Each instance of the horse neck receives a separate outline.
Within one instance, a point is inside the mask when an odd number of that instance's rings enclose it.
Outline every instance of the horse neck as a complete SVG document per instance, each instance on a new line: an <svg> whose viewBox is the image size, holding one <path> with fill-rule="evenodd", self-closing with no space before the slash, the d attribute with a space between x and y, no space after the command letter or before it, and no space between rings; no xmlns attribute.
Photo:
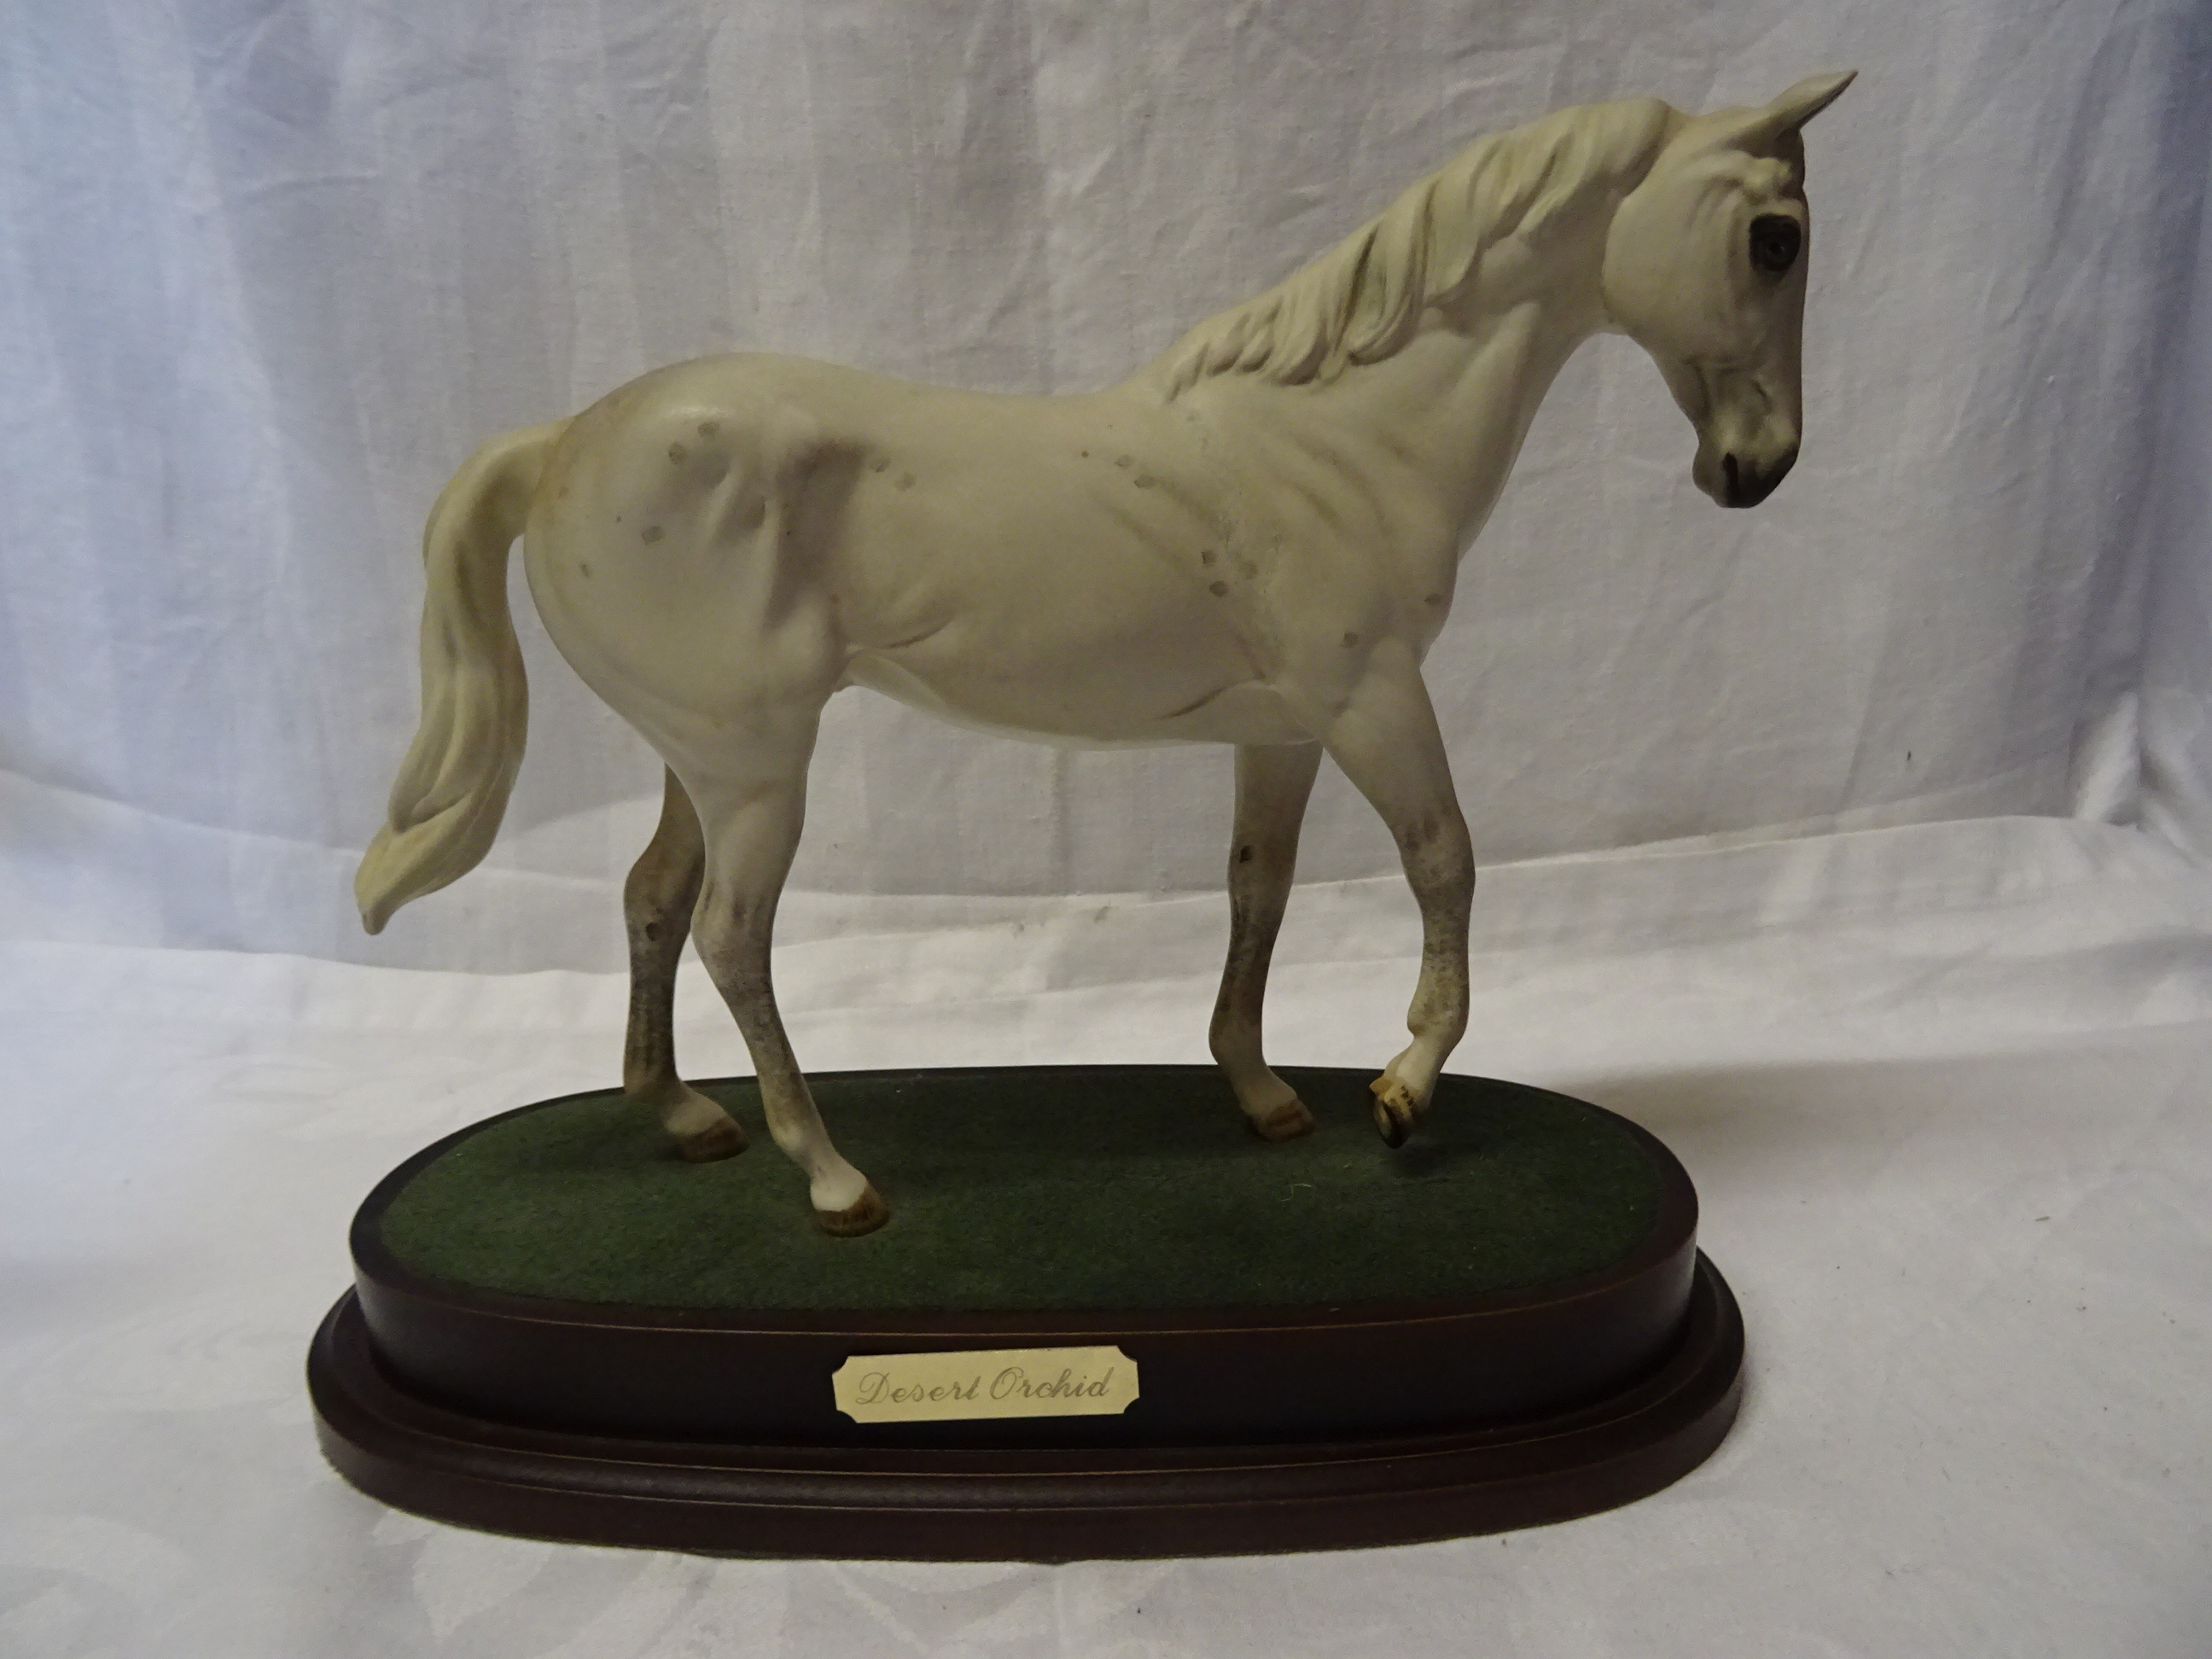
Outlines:
<svg viewBox="0 0 2212 1659"><path fill-rule="evenodd" d="M1173 353L1133 378L1148 396L1188 399L1251 429L1265 451L1270 430L1305 460L1331 465L1388 517L1396 503L1404 534L1449 534L1462 552L1492 507L1544 395L1576 347L1605 325L1601 276L1607 234L1618 204L1641 181L1682 118L1657 100L1631 100L1600 110L1559 113L1608 123L1607 139L1571 198L1529 234L1509 233L1484 249L1465 288L1425 310L1411 338L1387 358L1342 366L1325 381L1285 384L1231 370L1178 388Z"/></svg>
<svg viewBox="0 0 2212 1659"><path fill-rule="evenodd" d="M1246 377L1221 377L1185 393L1216 405L1257 438L1259 450L1296 453L1301 469L1322 465L1334 470L1387 521L1384 533L1404 544L1448 536L1453 554L1462 553L1495 501L1541 400L1574 349L1602 325L1597 276L1611 212L1607 204L1536 252L1504 248L1494 274L1475 283L1447 315L1432 312L1407 344L1387 359L1346 367L1323 384L1279 385Z"/></svg>
<svg viewBox="0 0 2212 1659"><path fill-rule="evenodd" d="M1347 368L1313 398L1359 444L1397 458L1425 489L1426 514L1449 529L1462 551L1493 505L1540 405L1569 356L1602 324L1596 277L1604 245L1604 224L1597 223L1588 234L1559 240L1516 280L1472 294L1450 318L1432 317L1405 347L1389 359Z"/></svg>

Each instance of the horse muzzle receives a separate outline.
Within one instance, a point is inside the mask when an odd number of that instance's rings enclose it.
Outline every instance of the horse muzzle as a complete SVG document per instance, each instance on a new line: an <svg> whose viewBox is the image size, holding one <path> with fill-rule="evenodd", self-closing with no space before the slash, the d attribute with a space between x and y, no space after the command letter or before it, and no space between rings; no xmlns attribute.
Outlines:
<svg viewBox="0 0 2212 1659"><path fill-rule="evenodd" d="M1780 443L1710 441L1701 444L1692 467L1692 480L1698 488L1723 507L1735 508L1756 507L1768 497L1792 469L1799 451L1795 439L1787 438Z"/></svg>
<svg viewBox="0 0 2212 1659"><path fill-rule="evenodd" d="M1711 493L1719 504L1729 507L1751 507L1765 501L1789 473L1797 457L1798 450L1794 445L1769 463L1747 462L1733 451L1723 454L1719 467L1719 489Z"/></svg>

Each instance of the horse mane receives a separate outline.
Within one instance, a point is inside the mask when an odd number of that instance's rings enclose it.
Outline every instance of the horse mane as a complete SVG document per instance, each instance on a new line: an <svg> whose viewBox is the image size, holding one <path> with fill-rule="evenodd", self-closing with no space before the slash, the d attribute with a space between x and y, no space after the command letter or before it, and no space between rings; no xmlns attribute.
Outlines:
<svg viewBox="0 0 2212 1659"><path fill-rule="evenodd" d="M1444 167L1407 189L1382 212L1326 252L1261 294L1196 325L1160 360L1170 398L1206 377L1231 373L1254 374L1285 385L1332 378L1347 366L1392 356L1411 338L1425 309L1456 298L1477 274L1486 251L1510 236L1539 239L1551 222L1591 190L1615 185L1624 170L1655 155L1674 112L1656 99L1632 99L1559 110L1513 130L1478 139Z"/></svg>

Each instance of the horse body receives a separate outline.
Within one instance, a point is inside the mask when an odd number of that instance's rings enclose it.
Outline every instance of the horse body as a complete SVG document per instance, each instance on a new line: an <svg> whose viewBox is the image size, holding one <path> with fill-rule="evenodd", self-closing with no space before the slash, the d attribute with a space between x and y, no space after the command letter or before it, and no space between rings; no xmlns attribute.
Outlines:
<svg viewBox="0 0 2212 1659"><path fill-rule="evenodd" d="M618 709L639 699L623 677L658 673L647 701L722 718L757 701L860 684L964 724L1081 744L1310 741L1310 707L1340 698L1365 656L1341 641L1401 639L1423 654L1443 622L1468 514L1448 510L1432 477L1313 388L1238 386L1244 397L1166 400L1143 380L1075 398L988 397L913 385L800 360L736 356L698 361L644 377L586 411L555 441L524 545L534 599L562 651ZM641 663L632 641L650 635L656 653ZM1527 353L1499 343L1483 365ZM1493 458L1484 508L1505 469Z"/></svg>
<svg viewBox="0 0 2212 1659"><path fill-rule="evenodd" d="M1732 505L1764 495L1796 453L1798 268L1742 283L1740 221L1802 231L1793 161L1796 127L1841 90L1848 76L1802 84L1765 109L1688 121L1649 100L1564 112L1470 150L1324 259L1194 333L1124 383L1080 397L1025 398L948 391L783 356L712 357L646 374L567 422L495 440L447 487L427 532L423 722L356 885L368 925L474 865L489 842L520 753L526 694L498 570L520 530L533 600L562 656L668 763L663 822L626 888L634 989L624 1086L696 1158L741 1149L736 1124L677 1076L667 1025L676 962L690 926L753 1052L772 1133L806 1172L817 1218L834 1232L866 1231L888 1213L872 1187L830 1146L775 1011L768 969L774 910L797 841L819 710L836 690L857 684L959 722L1069 744L1222 742L1238 747L1231 952L1212 1027L1213 1048L1254 1129L1273 1139L1304 1132L1312 1120L1260 1054L1260 998L1295 858L1297 823L1324 747L1391 826L1423 913L1425 947L1407 1048L1376 1084L1377 1125L1395 1145L1418 1115L1466 1019L1466 923L1474 862L1419 666L1448 615L1458 561L1496 500L1541 397L1575 346L1600 327L1621 326L1650 348L1700 433L1699 481ZM1724 237L1723 270L1694 285L1660 253ZM1638 246L1616 246L1615 220L1633 216Z"/></svg>
<svg viewBox="0 0 2212 1659"><path fill-rule="evenodd" d="M1132 397L996 398L942 391L797 360L730 356L663 371L588 411L553 449L547 507L526 540L532 592L551 634L571 660L659 674L656 701L725 719L763 700L824 696L842 684L864 684L964 723L1071 742L1160 742L1182 734L1176 720L1261 675L1231 612L1206 587L1246 556L1221 483L1194 456L1182 419ZM687 645L640 665L631 642L671 611ZM611 607L603 591L611 580L625 599ZM597 686L625 709L623 690Z"/></svg>

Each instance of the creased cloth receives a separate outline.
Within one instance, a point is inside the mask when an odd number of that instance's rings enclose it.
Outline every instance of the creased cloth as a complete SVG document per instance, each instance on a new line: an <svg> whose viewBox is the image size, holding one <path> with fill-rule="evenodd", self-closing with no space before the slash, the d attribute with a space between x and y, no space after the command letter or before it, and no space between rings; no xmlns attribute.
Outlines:
<svg viewBox="0 0 2212 1659"><path fill-rule="evenodd" d="M1978 5L1278 0L631 0L356 6L333 0L28 0L0 30L0 1654L27 1659L656 1659L664 1655L1337 1656L1840 1654L2202 1656L2212 1626L2212 1280L2204 1271L2212 1177L2212 337L2204 114L2212 11L2184 0L1991 0ZM515 585L532 696L531 754L487 866L365 939L346 890L415 719L419 527L434 491L484 436L568 412L650 367L711 350L790 350L930 380L1036 393L1099 386L1316 253L1472 138L1568 103L1650 92L1687 109L1762 100L1812 70L1863 74L1808 132L1813 238L1803 459L1761 509L1723 514L1689 486L1690 434L1636 347L1594 342L1554 386L1428 666L1478 849L1474 1024L1454 1066L1577 1091L1656 1130L1698 1182L1702 1239L1742 1300L1752 1344L1744 1416L1714 1460L1644 1504L1512 1536L1323 1557L1062 1566L751 1563L556 1547L463 1532L381 1509L318 1459L299 1369L311 1329L349 1279L344 1223L374 1180L425 1141L494 1111L616 1079L623 1006L619 883L653 822L657 763L551 653ZM962 733L857 692L830 705L776 968L794 1042L810 1067L1200 1060L1226 920L1227 756L1208 750L1073 753ZM1269 1001L1280 1060L1378 1066L1399 1044L1419 936L1388 836L1325 768ZM744 1050L693 962L678 987L678 1052L693 1076L745 1071ZM798 1182L763 1139L750 1178Z"/></svg>
<svg viewBox="0 0 2212 1659"><path fill-rule="evenodd" d="M1648 92L1688 109L1761 100L1816 69L1857 66L1861 81L1808 129L1812 243L1803 458L1759 511L1722 513L1688 483L1692 437L1642 352L1618 337L1585 347L1550 394L1502 507L1470 557L1429 675L1484 862L1678 839L2022 813L2135 821L2151 753L2152 820L2187 845L2205 842L2207 624L2201 394L2185 392L2203 181L2207 13L2178 0L1893 9L1877 4L1369 4L837 0L363 7L300 0L78 1L17 8L0 52L0 783L34 895L2 892L21 932L58 939L278 950L424 968L613 967L620 941L597 907L498 908L497 944L472 908L408 916L374 945L351 922L343 878L374 826L415 715L419 529L434 492L485 436L570 412L647 368L710 350L791 350L916 378L1040 393L1097 386L1322 249L1473 138L1566 104ZM1218 882L1230 787L1214 750L1075 753L964 734L860 691L830 706L795 884L820 891L1162 891ZM518 588L532 683L532 746L495 868L606 892L642 842L657 765L548 649ZM1331 769L1316 799L1302 866L1310 880L1393 870L1390 840ZM2145 602L2164 570L2158 674L2146 696Z"/></svg>

